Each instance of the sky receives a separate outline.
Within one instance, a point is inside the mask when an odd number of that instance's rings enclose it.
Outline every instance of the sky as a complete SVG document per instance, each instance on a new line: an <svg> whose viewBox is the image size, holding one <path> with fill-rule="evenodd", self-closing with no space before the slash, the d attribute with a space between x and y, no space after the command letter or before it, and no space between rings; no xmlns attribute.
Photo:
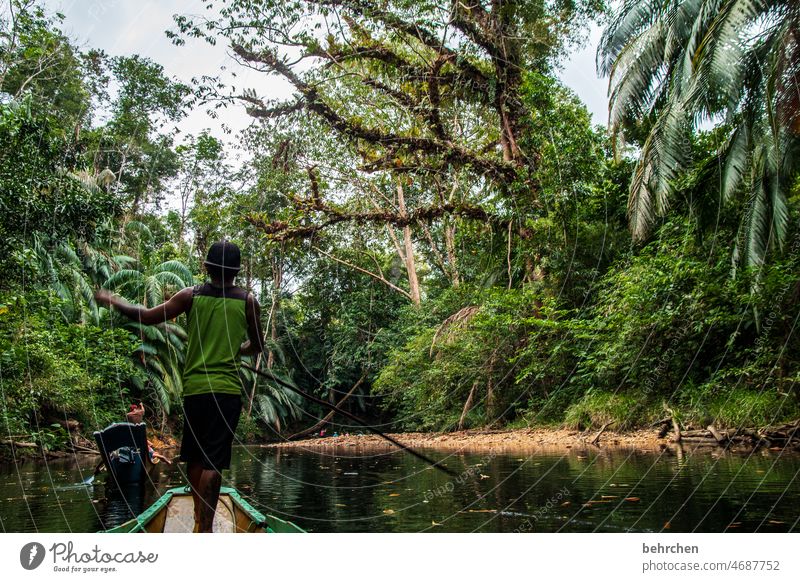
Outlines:
<svg viewBox="0 0 800 582"><path fill-rule="evenodd" d="M65 14L64 32L81 47L102 49L111 56L137 54L148 57L163 66L167 75L188 84L193 77L220 74L221 67L227 67L222 73L224 79L233 70L237 71L236 87L253 87L260 95L270 98L282 98L291 96L291 90L285 82L241 67L231 58L228 48L222 44L212 46L203 41L189 40L185 46L175 47L166 36L164 31L174 28L173 14L200 14L204 12L203 3L198 0L44 0L47 9ZM561 80L577 94L586 105L595 123L605 125L607 121L607 80L598 78L596 74L594 52L600 37L600 28L595 26L589 31L588 38L582 49L575 51L559 73ZM249 125L252 120L241 107L232 107L220 112L218 119L212 119L203 108L193 111L179 126L181 133L196 134L207 128L217 137L229 143L237 131ZM225 126L234 131L227 136L223 130Z"/></svg>

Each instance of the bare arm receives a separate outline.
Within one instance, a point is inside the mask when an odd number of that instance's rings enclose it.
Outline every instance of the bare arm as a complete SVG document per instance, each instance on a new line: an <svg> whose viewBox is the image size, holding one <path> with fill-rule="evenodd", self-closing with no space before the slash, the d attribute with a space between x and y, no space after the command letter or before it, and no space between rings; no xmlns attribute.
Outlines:
<svg viewBox="0 0 800 582"><path fill-rule="evenodd" d="M146 325L158 324L173 319L190 308L192 303L192 288L188 287L179 292L167 301L153 308L147 308L131 304L106 290L100 290L95 293L95 299L101 304L114 307L128 318Z"/></svg>
<svg viewBox="0 0 800 582"><path fill-rule="evenodd" d="M260 321L260 307L257 301L252 294L248 294L246 302L246 316L248 328L248 340L243 343L240 348L240 354L246 356L258 354L264 351L263 338L263 334Z"/></svg>

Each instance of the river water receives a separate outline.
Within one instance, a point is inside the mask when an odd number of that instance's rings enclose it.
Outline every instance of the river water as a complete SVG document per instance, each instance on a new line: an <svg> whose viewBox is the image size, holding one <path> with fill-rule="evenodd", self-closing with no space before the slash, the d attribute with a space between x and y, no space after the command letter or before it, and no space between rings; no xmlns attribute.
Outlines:
<svg viewBox="0 0 800 582"><path fill-rule="evenodd" d="M347 449L327 452L236 446L231 469L224 474L224 484L236 487L257 509L295 522L313 532L588 532L657 531L688 532L777 532L800 531L800 455L767 451L751 453L664 451L660 453L621 449L462 453L425 451L459 473L457 479L427 468L415 459L399 451ZM103 474L89 487L80 482L91 473L96 456L0 465L0 526L4 532L92 532L117 525L143 510L168 488L185 484L182 465L156 465L144 484L121 491L106 483Z"/></svg>

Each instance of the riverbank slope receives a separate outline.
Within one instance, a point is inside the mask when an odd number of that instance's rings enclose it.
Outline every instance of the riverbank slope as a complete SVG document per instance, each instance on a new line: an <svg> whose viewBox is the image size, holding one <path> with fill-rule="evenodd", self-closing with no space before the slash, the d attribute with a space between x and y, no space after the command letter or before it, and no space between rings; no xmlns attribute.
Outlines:
<svg viewBox="0 0 800 582"><path fill-rule="evenodd" d="M677 433L667 427L617 432L609 430L596 430L580 431L561 428L540 428L505 430L470 430L445 433L394 433L390 435L403 444L416 448L433 448L441 450L478 451L526 450L544 448L624 447L653 451L661 450L671 445L747 448L762 447L779 450L800 450L800 422L759 431L741 430L696 429ZM394 447L391 443L373 434L358 435L350 434L265 444L267 448L288 449L313 449Z"/></svg>

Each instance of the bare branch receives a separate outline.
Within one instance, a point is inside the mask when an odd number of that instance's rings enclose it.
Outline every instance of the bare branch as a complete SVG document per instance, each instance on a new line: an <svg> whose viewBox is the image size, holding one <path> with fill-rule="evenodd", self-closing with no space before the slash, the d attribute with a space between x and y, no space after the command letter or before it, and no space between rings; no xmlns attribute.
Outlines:
<svg viewBox="0 0 800 582"><path fill-rule="evenodd" d="M412 300L411 294L379 275L361 267L332 255L315 246L310 247L315 251L332 260L371 277L403 295L410 300Z"/></svg>

